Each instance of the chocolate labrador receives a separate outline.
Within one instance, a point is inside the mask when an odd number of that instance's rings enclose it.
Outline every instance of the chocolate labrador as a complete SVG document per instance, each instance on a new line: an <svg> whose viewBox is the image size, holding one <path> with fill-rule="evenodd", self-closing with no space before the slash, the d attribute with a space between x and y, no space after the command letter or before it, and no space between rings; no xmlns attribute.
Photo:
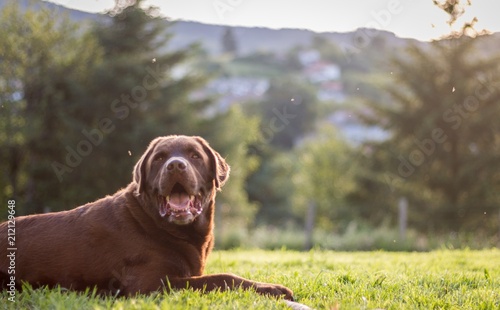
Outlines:
<svg viewBox="0 0 500 310"><path fill-rule="evenodd" d="M230 169L223 158L200 137L168 136L153 140L134 168L132 182L125 188L112 195L69 211L23 216L15 219L16 246L15 269L15 280L18 286L23 280L36 287L45 285L52 287L56 285L75 290L97 287L100 293L131 295L138 293L144 294L161 290L193 288L200 291L223 290L239 287L254 290L259 293L292 300L292 290L280 285L256 282L231 274L203 275L207 257L213 248L214 204L216 193L226 182ZM0 280L6 288L12 274L9 268L7 236L7 221L0 225Z"/></svg>

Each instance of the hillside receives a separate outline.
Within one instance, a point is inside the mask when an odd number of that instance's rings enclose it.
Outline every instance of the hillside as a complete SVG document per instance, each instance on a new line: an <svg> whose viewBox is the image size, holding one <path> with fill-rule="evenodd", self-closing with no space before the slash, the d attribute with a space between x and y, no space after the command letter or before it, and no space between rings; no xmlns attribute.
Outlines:
<svg viewBox="0 0 500 310"><path fill-rule="evenodd" d="M240 55L245 55L260 51L265 51L280 54L284 54L292 48L298 45L308 46L315 36L321 36L342 47L359 46L359 37L366 38L365 34L360 34L366 30L360 29L355 32L331 32L317 33L309 30L299 29L274 29L255 27L233 27L233 32L238 41ZM185 47L194 42L199 42L208 53L213 55L220 53L220 42L225 26L221 25L213 25L190 21L181 21L171 22L166 19L165 23L172 23L171 29L174 35L168 48L173 50ZM101 14L94 14L71 9L49 2L39 1L37 5L49 7L68 14L72 20L78 21L95 20L106 17ZM371 38L377 37L383 38L387 46L399 47L416 40L401 38L390 32L370 29L367 33L372 34ZM483 43L485 53L496 51L500 46L500 33L496 33ZM38 1L19 0L20 5L25 7L30 3ZM0 8L8 2L8 0L0 0Z"/></svg>
<svg viewBox="0 0 500 310"><path fill-rule="evenodd" d="M356 32L340 33L331 32L327 33L317 33L309 30L299 29L279 29L239 27L233 27L233 33L238 40L240 53L244 55L259 51L273 52L279 54L284 54L290 49L298 45L309 46L314 36L322 36L339 45L354 45L354 41L356 37ZM193 42L201 42L207 51L213 54L220 52L220 41L226 26L214 25L209 25L196 22L184 21L179 21L173 25L172 29L175 35L172 41L172 45L181 47ZM384 31L376 31L374 36L382 36L388 44L392 44L400 46L411 40L398 38L392 33Z"/></svg>
<svg viewBox="0 0 500 310"><path fill-rule="evenodd" d="M284 54L291 48L298 45L309 45L314 36L319 35L324 37L339 45L354 45L356 38L356 32L336 33L338 32L318 33L309 30L299 29L274 29L254 27L233 27L233 31L239 42L239 50L242 55L250 54L259 51L267 51L279 54ZM174 35L169 47L171 49L179 49L197 41L211 54L218 54L220 51L220 41L224 30L227 26L217 25L212 25L189 21L182 21L170 22L166 18L165 23L172 23L171 30ZM94 14L71 9L53 3L42 1L18 0L22 7L27 7L29 3L35 2L37 6L44 6L68 14L72 20L78 21L95 20L106 17L101 14ZM396 37L393 33L382 31L374 31L375 36L382 36L388 44L392 44L399 46L411 40ZM6 4L9 0L0 0L0 8Z"/></svg>
<svg viewBox="0 0 500 310"><path fill-rule="evenodd" d="M314 36L321 36L340 46L355 46L359 37L367 37L358 33L364 29L358 29L357 32L331 32L317 33L309 30L299 29L274 29L255 27L233 27L233 31L239 42L239 50L241 55L245 55L253 53L257 51L266 51L281 54L286 53L289 49L298 45L309 45ZM216 54L220 53L220 41L224 30L227 26L219 25L213 25L190 21L182 21L170 22L166 18L165 23L172 23L171 30L174 35L170 43L169 49L178 49L195 42L199 42L203 46L205 50L211 54ZM45 1L19 0L20 5L25 7L30 3L34 2L38 5L52 8L68 14L72 20L78 21L95 20L106 17L101 14L94 14L66 8L66 7ZM403 46L407 43L415 40L411 39L399 38L395 34L390 32L371 29L365 33L372 33L374 37L382 37L387 45L397 47ZM484 49L485 53L497 51L500 46L500 33L494 33L489 39L484 41ZM0 8L6 4L9 0L0 0Z"/></svg>

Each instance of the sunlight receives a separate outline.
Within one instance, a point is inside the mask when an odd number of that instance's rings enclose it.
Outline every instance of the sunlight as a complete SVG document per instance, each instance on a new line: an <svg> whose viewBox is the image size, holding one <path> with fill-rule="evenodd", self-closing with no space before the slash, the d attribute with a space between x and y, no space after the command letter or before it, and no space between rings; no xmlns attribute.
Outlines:
<svg viewBox="0 0 500 310"><path fill-rule="evenodd" d="M164 15L173 19L195 21L210 24L253 27L309 29L318 32L349 32L361 28L372 28L390 31L403 38L413 38L425 41L439 38L451 31L446 22L448 17L430 1L388 0L362 1L323 1L319 0L309 1L297 1L292 4L284 0L278 0L271 2L260 0L247 1L243 0L214 0L201 2L193 0L187 0L182 2L151 0L146 4L158 6ZM456 23L455 30L459 29L464 23L469 22L476 16L479 20L475 26L478 31L485 29L492 32L500 31L500 25L495 18L494 13L500 4L491 0L473 1L472 5L466 7L466 12ZM113 7L114 0L95 0L82 2L71 0L53 0L52 2L60 4L70 8L90 12L102 12Z"/></svg>

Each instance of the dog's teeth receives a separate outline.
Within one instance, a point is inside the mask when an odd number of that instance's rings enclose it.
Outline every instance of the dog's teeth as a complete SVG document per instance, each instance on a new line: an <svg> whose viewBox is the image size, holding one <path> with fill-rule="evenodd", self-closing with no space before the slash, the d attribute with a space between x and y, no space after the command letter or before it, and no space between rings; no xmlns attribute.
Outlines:
<svg viewBox="0 0 500 310"><path fill-rule="evenodd" d="M170 198L169 194L167 197L166 195L166 202L168 203L170 199Z"/></svg>
<svg viewBox="0 0 500 310"><path fill-rule="evenodd" d="M194 195L190 195L189 199L190 197L190 200L192 200L194 199Z"/></svg>

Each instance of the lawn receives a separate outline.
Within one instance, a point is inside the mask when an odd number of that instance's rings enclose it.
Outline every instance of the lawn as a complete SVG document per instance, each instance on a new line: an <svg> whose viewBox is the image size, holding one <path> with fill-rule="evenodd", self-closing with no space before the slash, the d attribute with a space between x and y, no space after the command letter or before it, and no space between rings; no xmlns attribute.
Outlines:
<svg viewBox="0 0 500 310"><path fill-rule="evenodd" d="M297 301L316 309L500 309L500 249L478 251L462 250L442 250L424 253L382 252L337 252L316 250L308 252L246 250L236 251L216 251L210 256L207 273L230 272L255 280L284 284L293 290ZM16 294L16 304L7 301L7 294L2 292L2 306L9 309L211 309L288 309L284 302L241 290L203 294L187 290L174 292L169 294L160 293L149 296L139 296L135 298L102 298L56 289L52 290L29 290Z"/></svg>

